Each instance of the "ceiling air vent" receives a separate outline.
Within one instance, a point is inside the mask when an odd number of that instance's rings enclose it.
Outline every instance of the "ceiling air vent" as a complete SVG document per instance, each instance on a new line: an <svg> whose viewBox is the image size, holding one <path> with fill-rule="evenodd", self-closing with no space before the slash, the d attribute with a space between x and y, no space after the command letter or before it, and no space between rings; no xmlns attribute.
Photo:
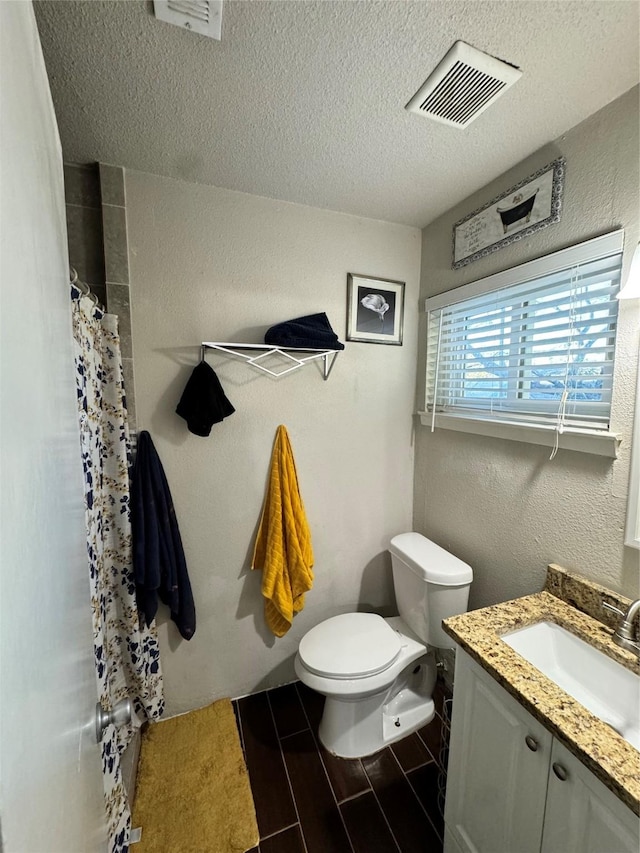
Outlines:
<svg viewBox="0 0 640 853"><path fill-rule="evenodd" d="M447 124L464 128L518 80L522 73L518 68L482 52L459 40L453 46L441 62L406 106L408 110Z"/></svg>
<svg viewBox="0 0 640 853"><path fill-rule="evenodd" d="M215 39L220 40L221 34L222 0L154 0L154 11L157 19Z"/></svg>

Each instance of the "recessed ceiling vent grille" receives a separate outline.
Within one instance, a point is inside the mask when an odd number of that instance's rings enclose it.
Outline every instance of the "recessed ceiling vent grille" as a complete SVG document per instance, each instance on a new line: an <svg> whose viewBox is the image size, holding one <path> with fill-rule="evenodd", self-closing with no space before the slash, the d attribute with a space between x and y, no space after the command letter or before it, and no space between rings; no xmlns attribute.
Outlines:
<svg viewBox="0 0 640 853"><path fill-rule="evenodd" d="M519 69L480 51L463 42L459 41L454 44L445 57L406 106L408 110L447 124L464 128L519 79L522 73Z"/></svg>
<svg viewBox="0 0 640 853"><path fill-rule="evenodd" d="M154 0L154 8L155 16L160 20L215 39L220 40L221 34L222 0Z"/></svg>

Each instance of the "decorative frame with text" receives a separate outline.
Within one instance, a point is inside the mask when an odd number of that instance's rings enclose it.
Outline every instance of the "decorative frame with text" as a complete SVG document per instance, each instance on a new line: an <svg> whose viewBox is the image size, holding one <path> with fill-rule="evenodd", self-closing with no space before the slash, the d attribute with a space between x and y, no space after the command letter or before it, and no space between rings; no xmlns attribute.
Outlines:
<svg viewBox="0 0 640 853"><path fill-rule="evenodd" d="M533 174L456 223L453 229L453 269L459 269L508 245L529 236L541 229L560 221L566 164L565 158L559 158Z"/></svg>

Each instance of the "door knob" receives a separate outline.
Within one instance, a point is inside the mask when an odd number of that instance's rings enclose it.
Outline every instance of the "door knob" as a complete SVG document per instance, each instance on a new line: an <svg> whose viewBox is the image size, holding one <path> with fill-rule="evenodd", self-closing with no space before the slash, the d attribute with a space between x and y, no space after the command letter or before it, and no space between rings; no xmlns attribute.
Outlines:
<svg viewBox="0 0 640 853"><path fill-rule="evenodd" d="M525 738L525 742L527 746L530 750L534 752L538 750L539 744L537 740L531 735L527 735Z"/></svg>
<svg viewBox="0 0 640 853"><path fill-rule="evenodd" d="M111 724L117 727L130 723L132 715L131 699L127 698L117 703L111 710L105 710L99 701L96 705L96 718L95 722L96 740L100 744L105 729Z"/></svg>

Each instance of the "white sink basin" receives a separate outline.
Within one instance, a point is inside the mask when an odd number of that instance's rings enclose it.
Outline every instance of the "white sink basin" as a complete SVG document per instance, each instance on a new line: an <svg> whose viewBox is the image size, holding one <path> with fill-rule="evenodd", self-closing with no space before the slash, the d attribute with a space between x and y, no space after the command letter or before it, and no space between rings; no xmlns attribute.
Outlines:
<svg viewBox="0 0 640 853"><path fill-rule="evenodd" d="M502 636L502 640L598 718L612 727L635 748L640 750L640 678L635 674L590 645L556 624L549 622L540 622Z"/></svg>

